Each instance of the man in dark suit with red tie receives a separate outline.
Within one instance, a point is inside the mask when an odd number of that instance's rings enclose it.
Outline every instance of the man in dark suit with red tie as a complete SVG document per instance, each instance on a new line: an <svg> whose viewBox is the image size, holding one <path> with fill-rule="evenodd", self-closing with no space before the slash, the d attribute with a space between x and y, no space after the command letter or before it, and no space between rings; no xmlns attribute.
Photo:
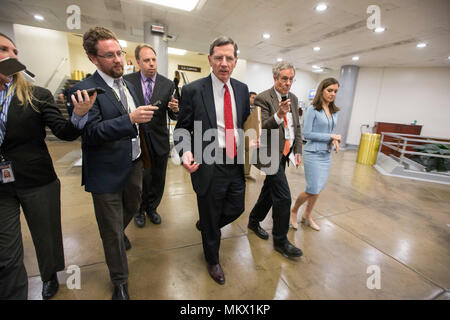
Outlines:
<svg viewBox="0 0 450 320"><path fill-rule="evenodd" d="M211 43L208 59L213 72L208 76L183 86L180 104L180 112L174 134L174 140L176 148L182 158L182 163L184 167L191 175L192 184L197 196L199 220L195 226L201 231L203 248L209 274L219 284L225 284L225 276L219 261L219 252L221 233L220 229L238 218L244 210L245 191L243 135L238 133L250 112L248 86L230 77L237 62L237 46L231 38L225 37L219 37Z"/></svg>
<svg viewBox="0 0 450 320"><path fill-rule="evenodd" d="M158 108L151 122L146 125L148 129L148 135L146 138L150 145L149 152L151 159L151 168L144 171L143 181L142 200L141 207L137 215L134 217L135 223L138 227L144 227L146 222L145 211L153 224L161 224L161 217L156 210L160 203L163 195L165 183L166 171L170 149L169 138L169 131L167 125L167 116L174 120L177 120L178 108L178 101L173 96L175 86L173 82L157 72L157 59L155 50L149 45L145 44L141 44L136 47L135 52L135 58L141 70L123 77L134 85L140 103L146 105L151 105L159 101Z"/></svg>

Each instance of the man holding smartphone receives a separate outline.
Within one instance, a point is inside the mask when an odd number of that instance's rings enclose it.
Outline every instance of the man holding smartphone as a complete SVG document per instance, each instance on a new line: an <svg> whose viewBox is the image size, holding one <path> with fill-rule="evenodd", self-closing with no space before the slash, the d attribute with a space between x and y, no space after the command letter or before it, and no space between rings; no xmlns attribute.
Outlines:
<svg viewBox="0 0 450 320"><path fill-rule="evenodd" d="M275 174L267 174L258 200L250 214L248 228L253 231L259 237L265 240L269 238L268 233L260 226L260 222L264 220L272 207L273 227L272 231L275 250L287 257L298 257L302 255L302 251L290 243L287 238L289 227L291 196L289 187L285 172L286 163L289 163L290 154L293 153L293 160L296 166L301 165L302 142L298 111L298 98L290 91L295 75L295 69L292 64L285 62L279 62L272 67L274 83L273 87L257 95L254 102L256 106L261 107L262 129L277 130L279 134L278 156L272 156L271 159L275 159L280 162L275 164L278 168ZM272 149L268 140L268 150ZM256 165L261 168L261 164Z"/></svg>
<svg viewBox="0 0 450 320"><path fill-rule="evenodd" d="M145 211L153 224L161 224L161 217L156 211L161 201L163 195L165 183L166 171L170 149L169 138L169 132L167 124L167 115L173 120L177 120L178 110L178 100L173 97L175 86L173 82L157 72L157 60L155 51L150 45L144 44L136 46L135 53L135 57L140 71L124 76L125 79L134 85L140 103L147 105L158 105L158 110L154 115L152 121L145 125L148 129L148 136L145 137L150 143L149 153L151 160L151 168L144 170L143 181L142 200L140 209L134 218L135 224L139 227L144 227L146 222Z"/></svg>
<svg viewBox="0 0 450 320"><path fill-rule="evenodd" d="M97 71L90 77L71 87L71 93L81 90L100 87L106 91L99 95L88 115L81 119L72 119L72 122L86 122L82 145L83 155L82 182L87 192L91 192L97 221L104 248L106 261L114 288L112 300L128 300L128 266L126 252L131 246L124 232L128 224L139 209L142 189L142 170L147 158L145 134L146 128L140 125L151 121L157 107L140 104L133 85L122 78L124 68L123 51L114 33L102 27L95 27L86 32L83 37L83 46L89 59L96 65ZM71 96L72 102L76 101L76 94Z"/></svg>

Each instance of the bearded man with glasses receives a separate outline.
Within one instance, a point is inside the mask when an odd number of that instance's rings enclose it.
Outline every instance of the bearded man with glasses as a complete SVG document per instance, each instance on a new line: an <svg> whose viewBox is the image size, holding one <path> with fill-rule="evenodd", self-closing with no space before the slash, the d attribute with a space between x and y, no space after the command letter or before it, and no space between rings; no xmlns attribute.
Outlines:
<svg viewBox="0 0 450 320"><path fill-rule="evenodd" d="M99 94L90 112L82 118L72 120L73 124L86 122L82 145L83 156L82 181L86 191L92 194L96 217L104 249L106 261L114 287L113 300L128 300L128 265L125 251L132 247L123 231L138 211L141 199L143 166L148 160L146 135L148 130L146 123L150 121L157 107L139 105L134 86L122 78L124 69L123 52L116 37L111 31L101 27L95 27L86 32L83 37L83 46L91 62L96 65L97 70L92 76L72 87L71 93L84 89L100 87L105 90L105 94ZM72 101L77 97L72 95Z"/></svg>

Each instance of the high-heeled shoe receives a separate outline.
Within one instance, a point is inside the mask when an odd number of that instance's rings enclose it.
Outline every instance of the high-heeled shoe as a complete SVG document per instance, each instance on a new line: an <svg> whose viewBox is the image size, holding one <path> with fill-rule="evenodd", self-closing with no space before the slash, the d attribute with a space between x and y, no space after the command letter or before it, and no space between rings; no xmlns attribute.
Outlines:
<svg viewBox="0 0 450 320"><path fill-rule="evenodd" d="M291 225L293 229L297 230L298 228L298 223L297 219L295 219L294 220L293 215L291 211L290 220L290 225Z"/></svg>
<svg viewBox="0 0 450 320"><path fill-rule="evenodd" d="M302 215L301 219L301 223L303 223L313 229L313 230L320 231L320 227L311 219L310 221L306 220Z"/></svg>

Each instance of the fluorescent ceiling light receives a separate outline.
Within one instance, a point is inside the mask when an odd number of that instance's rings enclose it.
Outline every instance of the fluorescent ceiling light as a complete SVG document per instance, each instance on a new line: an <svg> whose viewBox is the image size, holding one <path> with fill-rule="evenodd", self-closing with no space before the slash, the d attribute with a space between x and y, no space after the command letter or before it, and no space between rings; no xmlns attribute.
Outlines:
<svg viewBox="0 0 450 320"><path fill-rule="evenodd" d="M281 58L277 58L278 63L279 62L283 61L283 59Z"/></svg>
<svg viewBox="0 0 450 320"><path fill-rule="evenodd" d="M34 18L39 21L43 21L44 19L44 17L40 15L36 14L35 16L34 14Z"/></svg>
<svg viewBox="0 0 450 320"><path fill-rule="evenodd" d="M127 46L127 41L123 40L118 40L120 45L122 48L126 48Z"/></svg>
<svg viewBox="0 0 450 320"><path fill-rule="evenodd" d="M319 69L315 69L311 72L320 73L324 71L325 70L321 68L317 68Z"/></svg>
<svg viewBox="0 0 450 320"><path fill-rule="evenodd" d="M264 35L263 33L263 38L268 39L272 36L271 35L267 33L265 33Z"/></svg>
<svg viewBox="0 0 450 320"><path fill-rule="evenodd" d="M318 65L313 65L312 68L315 69L319 69L322 67L316 66Z"/></svg>
<svg viewBox="0 0 450 320"><path fill-rule="evenodd" d="M378 27L373 31L376 33L381 33L385 31L385 28L383 27Z"/></svg>
<svg viewBox="0 0 450 320"><path fill-rule="evenodd" d="M144 1L155 4L159 5L178 9L188 11L192 11L197 5L199 1L200 0L144 0Z"/></svg>
<svg viewBox="0 0 450 320"><path fill-rule="evenodd" d="M319 51L322 49L319 47L314 47L313 50L315 51Z"/></svg>
<svg viewBox="0 0 450 320"><path fill-rule="evenodd" d="M427 46L427 44L425 43L419 43L418 45L417 43L417 48L423 48Z"/></svg>
<svg viewBox="0 0 450 320"><path fill-rule="evenodd" d="M352 57L353 62L354 61L358 61L360 58L357 56L353 56L355 57Z"/></svg>
<svg viewBox="0 0 450 320"><path fill-rule="evenodd" d="M240 54L240 50L237 50L237 54Z"/></svg>
<svg viewBox="0 0 450 320"><path fill-rule="evenodd" d="M327 9L327 5L323 3L322 3L318 5L317 5L315 9L317 11L321 12L326 10Z"/></svg>
<svg viewBox="0 0 450 320"><path fill-rule="evenodd" d="M174 48L169 47L168 50L168 54L179 55L185 55L187 51L187 50L180 49Z"/></svg>
<svg viewBox="0 0 450 320"><path fill-rule="evenodd" d="M450 56L448 56L449 61L450 60Z"/></svg>

